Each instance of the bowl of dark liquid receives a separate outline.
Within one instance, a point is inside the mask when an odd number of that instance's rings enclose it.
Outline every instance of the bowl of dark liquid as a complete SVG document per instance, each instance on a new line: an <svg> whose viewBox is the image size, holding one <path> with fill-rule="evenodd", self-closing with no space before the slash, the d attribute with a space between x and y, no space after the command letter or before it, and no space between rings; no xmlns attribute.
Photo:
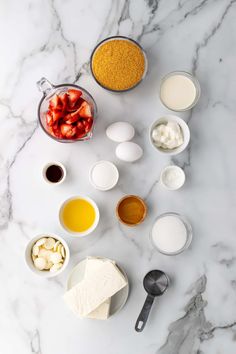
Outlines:
<svg viewBox="0 0 236 354"><path fill-rule="evenodd" d="M59 162L51 162L47 164L46 164L43 169L43 177L46 182L50 184L60 184L65 180L66 174L66 170L64 166Z"/></svg>

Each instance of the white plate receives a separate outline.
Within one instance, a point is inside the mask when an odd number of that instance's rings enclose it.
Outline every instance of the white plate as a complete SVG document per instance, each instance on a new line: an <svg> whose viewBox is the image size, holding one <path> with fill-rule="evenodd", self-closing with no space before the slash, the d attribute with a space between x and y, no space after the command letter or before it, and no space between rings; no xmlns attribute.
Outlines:
<svg viewBox="0 0 236 354"><path fill-rule="evenodd" d="M110 315L109 317L113 315L117 312L122 309L126 302L128 298L129 292L129 287L128 278L126 274L122 268L121 270L121 267L116 264L116 265L119 269L125 278L127 282L127 285L122 289L114 295L111 298ZM85 271L86 263L86 259L84 259L75 266L72 270L68 278L67 283L67 291L77 284L83 279ZM106 260L110 260L109 259L101 257L93 257L96 258L102 259Z"/></svg>

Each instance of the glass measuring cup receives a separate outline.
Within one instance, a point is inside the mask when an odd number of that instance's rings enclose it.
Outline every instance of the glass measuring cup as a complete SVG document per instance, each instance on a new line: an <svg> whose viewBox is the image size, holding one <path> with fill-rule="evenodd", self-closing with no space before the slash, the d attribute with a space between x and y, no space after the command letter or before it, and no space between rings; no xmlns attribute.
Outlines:
<svg viewBox="0 0 236 354"><path fill-rule="evenodd" d="M90 93L83 88L77 85L71 84L66 84L54 85L45 78L41 78L37 83L38 89L44 94L39 104L38 109L38 116L40 124L45 133L53 139L59 142L66 143L88 140L92 138L95 121L97 117L97 107L96 103ZM87 133L80 137L66 138L62 136L58 137L55 135L53 130L48 126L47 121L47 114L49 107L50 100L56 95L60 95L68 92L68 90L78 90L82 92L81 98L89 104L91 111L93 121L90 129Z"/></svg>

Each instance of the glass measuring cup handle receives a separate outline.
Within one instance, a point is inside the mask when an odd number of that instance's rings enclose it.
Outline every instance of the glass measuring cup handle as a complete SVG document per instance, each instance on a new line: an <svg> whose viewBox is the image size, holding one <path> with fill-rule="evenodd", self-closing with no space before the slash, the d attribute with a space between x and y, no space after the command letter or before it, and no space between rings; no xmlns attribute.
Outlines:
<svg viewBox="0 0 236 354"><path fill-rule="evenodd" d="M145 302L141 311L139 315L135 325L135 329L137 332L141 332L144 328L146 324L154 299L154 296L148 294L146 298Z"/></svg>
<svg viewBox="0 0 236 354"><path fill-rule="evenodd" d="M42 77L37 83L38 90L42 92L44 96L48 95L49 93L55 89L55 87L51 82L46 79L47 78Z"/></svg>

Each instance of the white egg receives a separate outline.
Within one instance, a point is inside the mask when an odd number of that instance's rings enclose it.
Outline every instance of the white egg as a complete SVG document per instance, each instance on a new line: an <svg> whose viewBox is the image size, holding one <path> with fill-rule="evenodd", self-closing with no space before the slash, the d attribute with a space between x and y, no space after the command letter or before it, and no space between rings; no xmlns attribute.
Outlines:
<svg viewBox="0 0 236 354"><path fill-rule="evenodd" d="M118 145L116 149L116 156L121 160L128 162L133 162L141 158L143 154L143 149L137 144L133 142L123 142Z"/></svg>
<svg viewBox="0 0 236 354"><path fill-rule="evenodd" d="M134 127L129 123L125 122L116 122L112 124L106 129L106 134L108 138L116 142L125 142L130 140L134 137L135 133Z"/></svg>

